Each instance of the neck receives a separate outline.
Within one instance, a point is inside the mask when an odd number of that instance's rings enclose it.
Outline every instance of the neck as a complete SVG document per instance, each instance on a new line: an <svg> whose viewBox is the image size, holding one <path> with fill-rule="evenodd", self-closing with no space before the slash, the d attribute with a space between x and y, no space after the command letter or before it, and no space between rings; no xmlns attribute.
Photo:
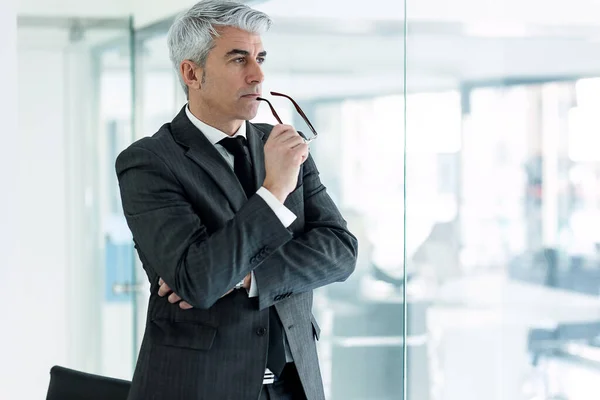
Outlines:
<svg viewBox="0 0 600 400"><path fill-rule="evenodd" d="M221 118L218 113L211 109L211 107L204 103L198 101L194 101L190 97L188 104L189 109L192 114L202 122L219 130L232 137L237 132L244 121L240 120L233 120L229 118Z"/></svg>

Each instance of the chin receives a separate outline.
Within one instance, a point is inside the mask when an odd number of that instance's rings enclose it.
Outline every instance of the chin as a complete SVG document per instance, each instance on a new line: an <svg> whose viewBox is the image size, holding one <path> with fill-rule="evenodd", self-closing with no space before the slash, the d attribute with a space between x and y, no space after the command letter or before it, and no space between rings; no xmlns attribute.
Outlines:
<svg viewBox="0 0 600 400"><path fill-rule="evenodd" d="M258 109L254 110L248 110L244 112L241 112L239 116L239 119L246 120L251 120L255 118L258 113Z"/></svg>

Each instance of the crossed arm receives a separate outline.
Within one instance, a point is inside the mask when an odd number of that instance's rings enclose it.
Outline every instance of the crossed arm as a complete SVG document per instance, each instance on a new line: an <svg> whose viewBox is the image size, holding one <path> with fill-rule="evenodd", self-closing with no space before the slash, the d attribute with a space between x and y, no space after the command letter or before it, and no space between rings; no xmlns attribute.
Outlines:
<svg viewBox="0 0 600 400"><path fill-rule="evenodd" d="M252 196L233 218L217 231L209 235L206 228L186 197L183 188L169 167L159 156L149 149L134 146L121 153L116 165L125 215L138 247L151 268L161 280L159 294L165 295L171 292L169 299L183 308L209 308L241 280L253 271L259 288L259 305L261 309L273 305L280 294L304 292L337 281L343 281L353 272L356 263L357 239L348 231L345 222L320 181L316 167L311 157L305 162L303 180L305 232L294 238L291 232L283 226L274 213L259 195Z"/></svg>
<svg viewBox="0 0 600 400"><path fill-rule="evenodd" d="M169 286L166 284L162 278L160 278L159 283L158 296L163 297L169 295L167 298L170 303L174 304L178 303L180 308L185 310L193 308L193 306L184 300L171 290ZM222 296L222 297L226 296L235 289L231 289ZM245 281L249 279L250 275L246 276Z"/></svg>

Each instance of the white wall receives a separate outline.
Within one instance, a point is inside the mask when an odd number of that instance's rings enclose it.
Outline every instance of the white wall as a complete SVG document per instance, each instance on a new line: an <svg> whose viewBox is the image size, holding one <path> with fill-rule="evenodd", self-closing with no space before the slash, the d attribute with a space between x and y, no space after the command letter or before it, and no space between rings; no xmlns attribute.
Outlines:
<svg viewBox="0 0 600 400"><path fill-rule="evenodd" d="M66 199L64 131L63 82L61 78L64 67L62 54L51 49L19 48L15 53L16 31L14 24L2 21L1 29L12 27L10 32L2 32L2 38L11 37L13 46L10 56L6 54L1 57L0 76L3 88L9 87L8 93L3 90L3 99L11 100L0 108L3 129L2 148L8 151L0 159L1 182L3 187L1 211L7 216L0 225L2 244L10 247L1 251L2 271L2 303L8 310L8 322L2 324L1 342L7 349L1 353L6 361L2 365L10 369L1 375L2 398L44 398L48 386L50 366L57 364L65 364L67 360L67 327L65 323L67 310L67 264ZM39 60L45 60L41 75ZM4 10L0 15L7 17Z"/></svg>
<svg viewBox="0 0 600 400"><path fill-rule="evenodd" d="M0 226L1 284L3 319L0 341L5 362L1 363L0 382L3 398L45 398L51 364L65 362L66 326L59 322L66 318L65 285L64 275L66 267L64 149L61 121L63 112L60 75L63 67L58 56L51 50L17 50L16 9L3 0L0 4L0 34L3 38L0 50L0 85L3 89L0 110L0 119L3 123L0 168L2 222ZM52 93L55 101L47 102L47 93ZM45 60L42 74L39 65L39 59Z"/></svg>
<svg viewBox="0 0 600 400"><path fill-rule="evenodd" d="M21 246L23 253L20 260L31 276L27 283L27 290L36 295L27 299L25 306L29 309L28 329L37 333L28 346L30 350L29 375L33 382L43 382L47 379L50 366L66 362L67 335L66 325L59 322L66 320L67 305L67 239L65 222L66 218L64 129L63 122L64 109L62 99L64 95L62 81L59 77L64 66L61 55L48 50L25 50L18 53L19 71L19 98L20 176L24 186L21 191L20 206L22 213L20 224L23 239ZM42 85L30 78L40 71L38 61L44 59L44 71L53 77ZM36 397L43 395L45 388L36 386ZM52 102L47 101L52 95L57 100ZM43 335L38 333L43 326ZM45 94L38 95L39 90ZM34 243L34 248L28 249Z"/></svg>
<svg viewBox="0 0 600 400"><path fill-rule="evenodd" d="M28 310L21 307L21 300L31 296L26 287L26 272L22 270L19 260L19 232L14 228L18 225L19 195L19 177L15 174L18 158L19 138L17 132L17 103L13 100L17 97L16 6L12 0L2 0L0 4L0 38L0 85L2 92L0 99L0 119L2 126L0 133L0 210L0 291L2 298L0 309L3 317L2 328L0 332L0 352L4 361L0 363L0 385L3 393L13 393L23 382L15 379L15 371L25 371L26 363L21 354L24 349L19 340L22 333L21 322L27 319Z"/></svg>

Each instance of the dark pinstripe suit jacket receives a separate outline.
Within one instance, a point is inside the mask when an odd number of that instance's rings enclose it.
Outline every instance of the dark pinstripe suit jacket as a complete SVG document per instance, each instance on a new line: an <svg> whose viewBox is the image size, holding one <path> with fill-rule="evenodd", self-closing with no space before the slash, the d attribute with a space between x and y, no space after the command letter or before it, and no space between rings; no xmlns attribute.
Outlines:
<svg viewBox="0 0 600 400"><path fill-rule="evenodd" d="M137 141L119 155L116 165L124 212L145 270L151 283L146 329L134 375L129 400L232 400L257 399L261 388L267 353L269 307L275 307L280 317L304 388L309 400L324 400L315 342L319 335L319 328L312 314L313 289L347 278L354 270L357 253L357 242L321 182L314 161L310 157L302 166L297 187L284 203L298 218L286 229L260 196L254 195L248 199L232 170L214 147L189 120L183 108L172 122L161 127L155 135ZM263 147L272 126L247 124L247 133L256 181L262 185L265 175ZM175 292L196 308L184 311L157 295L159 277L163 278ZM253 269L260 296L250 299L243 290L221 298L224 294Z"/></svg>

